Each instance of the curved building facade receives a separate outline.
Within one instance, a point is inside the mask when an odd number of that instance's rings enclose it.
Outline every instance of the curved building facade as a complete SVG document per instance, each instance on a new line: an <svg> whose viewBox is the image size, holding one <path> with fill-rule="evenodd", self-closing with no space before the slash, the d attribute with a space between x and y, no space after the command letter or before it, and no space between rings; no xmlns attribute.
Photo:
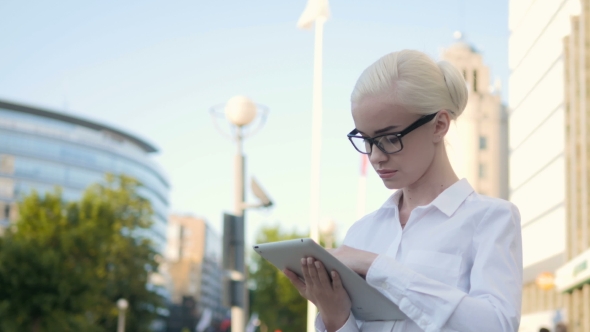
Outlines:
<svg viewBox="0 0 590 332"><path fill-rule="evenodd" d="M152 159L150 155L157 152L156 148L140 138L111 127L70 115L0 100L0 225L7 226L9 222L17 217L16 202L24 195L34 189L41 193L52 190L57 186L63 188L64 198L68 200L78 199L89 185L103 180L106 173L125 174L134 177L144 185L140 194L151 201L154 211L154 222L149 237L153 239L158 251L163 254L166 241L169 183L164 173Z"/></svg>

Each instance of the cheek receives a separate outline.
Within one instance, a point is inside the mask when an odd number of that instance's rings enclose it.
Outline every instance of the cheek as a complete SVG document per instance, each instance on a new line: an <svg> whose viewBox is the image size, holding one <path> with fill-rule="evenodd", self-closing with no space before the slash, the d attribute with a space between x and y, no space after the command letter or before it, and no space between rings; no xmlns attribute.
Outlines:
<svg viewBox="0 0 590 332"><path fill-rule="evenodd" d="M429 167L433 160L435 153L435 146L424 138L417 140L413 140L404 145L403 153L398 156L398 162L405 173L408 173L421 175Z"/></svg>

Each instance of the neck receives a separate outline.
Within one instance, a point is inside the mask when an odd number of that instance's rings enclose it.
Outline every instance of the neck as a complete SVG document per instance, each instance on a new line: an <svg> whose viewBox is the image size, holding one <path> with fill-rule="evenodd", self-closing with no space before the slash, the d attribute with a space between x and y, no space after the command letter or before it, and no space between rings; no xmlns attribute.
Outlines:
<svg viewBox="0 0 590 332"><path fill-rule="evenodd" d="M400 210L411 211L416 207L426 205L430 203L445 190L459 180L452 167L443 144L439 148L431 164L422 177L408 187L402 188L402 199L400 202Z"/></svg>

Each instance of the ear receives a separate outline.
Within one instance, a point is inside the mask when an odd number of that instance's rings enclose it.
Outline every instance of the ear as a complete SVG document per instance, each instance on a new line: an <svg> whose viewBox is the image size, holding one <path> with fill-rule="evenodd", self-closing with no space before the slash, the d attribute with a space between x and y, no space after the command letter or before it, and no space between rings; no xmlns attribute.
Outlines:
<svg viewBox="0 0 590 332"><path fill-rule="evenodd" d="M437 143L444 140L444 136L448 133L452 119L448 111L446 110L440 110L434 120L435 121L434 125L433 142Z"/></svg>

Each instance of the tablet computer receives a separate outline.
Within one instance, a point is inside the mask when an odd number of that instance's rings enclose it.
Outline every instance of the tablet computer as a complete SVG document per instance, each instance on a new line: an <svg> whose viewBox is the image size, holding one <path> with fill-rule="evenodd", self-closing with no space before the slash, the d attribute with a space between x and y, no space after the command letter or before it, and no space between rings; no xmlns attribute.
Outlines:
<svg viewBox="0 0 590 332"><path fill-rule="evenodd" d="M254 250L280 270L287 268L295 273L302 279L301 258L308 257L312 257L322 262L328 271L335 270L339 273L344 287L351 299L352 305L352 311L356 319L367 321L385 321L406 319L406 316L401 312L397 306L376 289L371 286L360 276L341 262L322 247L309 238L291 240L253 245Z"/></svg>

